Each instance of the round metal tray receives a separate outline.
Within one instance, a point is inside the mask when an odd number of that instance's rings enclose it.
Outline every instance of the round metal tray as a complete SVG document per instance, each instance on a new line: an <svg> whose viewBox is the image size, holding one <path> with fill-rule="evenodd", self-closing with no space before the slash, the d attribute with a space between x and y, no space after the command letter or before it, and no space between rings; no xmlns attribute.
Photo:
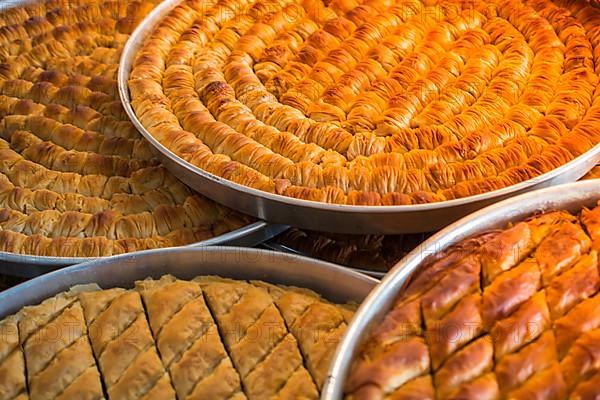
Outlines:
<svg viewBox="0 0 600 400"><path fill-rule="evenodd" d="M600 161L600 145L568 163L538 177L500 190L464 198L429 204L398 206L355 206L330 204L292 198L261 191L232 182L207 172L183 160L155 139L142 125L131 106L129 90L127 84L132 66L137 52L153 29L169 11L182 2L182 0L166 0L151 12L132 34L124 49L120 62L118 77L119 93L125 109L135 126L158 151L164 165L176 176L188 185L208 197L229 207L264 220L298 227L304 229L335 233L390 234L432 232L439 229L476 210L514 195L539 188L575 181L582 177Z"/></svg>
<svg viewBox="0 0 600 400"><path fill-rule="evenodd" d="M39 256L4 252L0 251L0 274L16 277L25 278L30 278L44 274L60 268L93 260L97 260L100 258L60 257ZM268 240L276 236L285 231L289 227L281 225L270 224L263 221L259 221L216 237L182 247L210 246L214 245L227 246L255 246ZM0 0L0 13L15 7L36 3L36 0Z"/></svg>
<svg viewBox="0 0 600 400"><path fill-rule="evenodd" d="M89 261L100 260L110 258L108 257L93 258L73 257L61 257L39 256L24 254L20 254L5 252L0 252L0 274L11 276L26 278L30 278L44 274L60 268ZM287 226L270 224L263 221L259 221L233 231L199 242L183 246L181 248L187 248L211 246L247 246L251 247L262 243L283 232L288 228Z"/></svg>
<svg viewBox="0 0 600 400"><path fill-rule="evenodd" d="M429 257L433 257L453 245L476 234L499 228L505 228L508 223L522 220L534 213L561 209L576 213L584 207L593 207L600 199L600 179L562 185L529 193L509 199L479 211L451 225L429 239L419 248L415 250L397 264L360 306L343 340L337 350L326 382L322 392L322 399L341 399L346 378L353 360L361 344L366 340L371 328L380 322L392 306L411 274L427 261Z"/></svg>
<svg viewBox="0 0 600 400"><path fill-rule="evenodd" d="M38 303L77 284L97 283L101 288L122 287L132 287L135 281L149 277L158 278L165 274L171 274L182 279L191 279L200 275L215 275L236 279L253 279L311 289L333 302L341 303L362 301L378 281L366 276L335 265L299 256L265 250L227 247L187 248L175 248L151 250L111 257L70 267L41 276L0 293L0 319L16 312L24 306Z"/></svg>

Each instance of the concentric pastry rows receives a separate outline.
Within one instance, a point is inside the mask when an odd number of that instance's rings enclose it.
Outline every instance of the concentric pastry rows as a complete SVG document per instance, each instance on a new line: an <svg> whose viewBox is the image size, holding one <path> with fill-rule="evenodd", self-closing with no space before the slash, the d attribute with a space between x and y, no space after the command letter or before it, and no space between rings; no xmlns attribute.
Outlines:
<svg viewBox="0 0 600 400"><path fill-rule="evenodd" d="M464 241L426 263L411 279L381 323L374 328L354 363L346 388L349 399L359 399L596 399L600 394L600 365L597 358L600 345L600 284L598 258L600 247L600 205L592 210L584 210L577 217L564 211L557 211L536 216L500 231L491 232Z"/></svg>
<svg viewBox="0 0 600 400"><path fill-rule="evenodd" d="M244 225L249 221L193 193L171 175L157 162L148 144L143 140L125 114L117 94L116 73L122 48L133 28L154 6L154 1L94 1L51 0L1 11L0 15L0 251L52 256L103 256L150 248L180 245L202 240Z"/></svg>
<svg viewBox="0 0 600 400"><path fill-rule="evenodd" d="M338 306L327 302L309 290L277 286L262 282L237 281L215 277L200 277L192 281L178 280L170 275L157 280L138 281L134 289L100 289L95 285L76 287L34 306L27 307L0 323L0 399L181 399L317 399L335 348L353 313L353 305Z"/></svg>
<svg viewBox="0 0 600 400"><path fill-rule="evenodd" d="M523 0L471 1L319 0L186 0L173 10L150 35L136 57L129 82L133 106L140 121L153 136L180 157L209 172L246 186L291 197L330 203L368 205L395 205L442 201L490 191L534 178L570 161L600 142L600 90L598 86L600 67L600 10L584 0Z"/></svg>

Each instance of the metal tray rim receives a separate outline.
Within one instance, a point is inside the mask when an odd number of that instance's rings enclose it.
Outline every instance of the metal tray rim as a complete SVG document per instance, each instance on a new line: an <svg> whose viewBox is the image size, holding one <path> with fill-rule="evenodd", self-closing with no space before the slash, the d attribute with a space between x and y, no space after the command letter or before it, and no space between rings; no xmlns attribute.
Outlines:
<svg viewBox="0 0 600 400"><path fill-rule="evenodd" d="M23 307L40 301L40 288L46 291L50 288L56 294L78 284L97 283L106 290L112 286L102 286L102 272L110 274L110 279L123 279L131 285L136 280L152 276L156 277L156 270L162 275L173 273L178 276L168 265L154 265L152 269L155 274L140 271L141 267L132 270L128 263L147 264L158 258L169 259L176 257L194 258L188 262L196 267L185 268L185 272L197 276L203 275L203 269L210 269L211 261L206 261L205 257L220 257L219 267L224 269L218 274L223 277L232 276L231 269L252 275L257 279L284 284L287 278L280 278L291 268L303 265L320 272L330 271L362 285L370 290L379 282L375 279L338 265L311 258L263 249L222 246L214 247L188 248L178 247L148 250L113 256L60 269L27 281L0 293L0 319ZM247 268L239 258L242 253L254 257L265 256L274 260L264 262L256 268ZM304 268L295 268L293 272L313 281L317 278ZM357 298L349 298L345 301L361 301ZM348 286L346 290L351 291L352 287ZM269 276L264 278L265 271ZM46 293L41 293L42 299ZM231 257L236 257L233 262ZM335 285L330 286L335 290ZM229 261L224 259L229 257Z"/></svg>
<svg viewBox="0 0 600 400"><path fill-rule="evenodd" d="M264 230L263 236L260 242L266 241L284 232L288 227L284 225L275 224L260 220L242 227L215 237L198 242L179 247L212 246L233 244L237 240L242 239L247 236L253 234L259 234L260 230ZM0 263L23 265L27 265L54 268L58 268L95 260L103 259L110 256L102 257L64 257L42 256L27 254L23 254L0 251ZM41 0L0 0L0 12L21 6L36 3ZM154 9L151 13L165 4L163 3Z"/></svg>
<svg viewBox="0 0 600 400"><path fill-rule="evenodd" d="M278 243L272 240L263 243L262 246L274 251L283 252L291 254L295 254L300 256L309 257L309 256L302 252L292 248L286 245ZM386 272L378 271L373 271L345 265L341 264L343 266L349 269L365 275L367 275L379 280L383 278L386 274Z"/></svg>
<svg viewBox="0 0 600 400"><path fill-rule="evenodd" d="M194 173L197 178L217 184L223 188L235 192L240 192L252 196L258 200L267 200L275 203L292 206L302 207L307 209L340 212L349 214L360 213L367 213L383 215L390 213L406 213L444 209L507 196L516 192L523 191L557 177L577 166L593 160L600 163L600 144L565 164L539 176L502 189L463 198L456 199L433 203L410 205L386 206L363 206L334 204L298 199L259 190L236 183L203 170L179 157L153 137L140 122L132 107L127 81L131 71L131 67L137 51L145 39L144 33L152 29L160 22L163 15L181 3L184 0L166 0L149 14L146 18L135 30L130 37L124 48L120 61L118 73L118 88L122 103L130 119L143 136L160 152L163 157L183 168ZM210 197L211 193L202 193Z"/></svg>
<svg viewBox="0 0 600 400"><path fill-rule="evenodd" d="M341 399L343 395L343 386L354 356L372 323L387 312L409 277L417 270L428 256L441 252L453 245L473 235L526 217L538 211L547 211L576 204L600 201L600 178L591 180L575 182L529 192L500 202L477 211L457 221L438 232L416 248L394 266L362 303L355 315L335 353L328 376L322 391L321 400L334 400Z"/></svg>
<svg viewBox="0 0 600 400"><path fill-rule="evenodd" d="M268 240L287 230L289 226L272 224L265 221L258 221L215 237L198 242L176 247L184 248L210 246L225 246L236 240L242 239L251 234L260 232L262 230L271 230L271 232L265 235L264 240ZM100 260L108 259L115 256L85 257L65 257L43 256L15 253L0 251L0 262L4 263L19 264L54 267L58 268L81 263ZM128 254L138 253L147 251L147 249L142 251L134 252ZM161 249L151 249L155 251Z"/></svg>

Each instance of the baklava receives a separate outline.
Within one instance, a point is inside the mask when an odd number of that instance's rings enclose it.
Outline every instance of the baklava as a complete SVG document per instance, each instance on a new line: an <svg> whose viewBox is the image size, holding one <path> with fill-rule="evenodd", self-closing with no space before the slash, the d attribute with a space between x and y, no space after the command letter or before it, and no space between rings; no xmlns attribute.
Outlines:
<svg viewBox="0 0 600 400"><path fill-rule="evenodd" d="M157 280L149 279L137 282L134 289L115 288L103 290L94 285L78 286L36 305L27 307L0 322L0 399L104 399L248 399L317 399L335 349L354 312L355 304L334 305L308 289L279 286L259 281L240 281L204 275L188 282L167 275Z"/></svg>
<svg viewBox="0 0 600 400"><path fill-rule="evenodd" d="M97 1L50 0L4 9L0 14L0 251L47 256L70 257L96 257L152 248L182 245L207 239L247 224L250 220L197 195L167 172L157 160L150 146L136 130L126 115L119 99L116 76L121 51L132 30L155 5L153 1Z"/></svg>
<svg viewBox="0 0 600 400"><path fill-rule="evenodd" d="M600 248L600 206L593 209L585 209L577 216L565 211L554 211L532 217L501 230L484 233L464 241L426 261L411 277L381 322L370 331L353 364L345 388L348 399L524 399L597 399L600 394L600 364L597 357L600 346L600 285L598 255Z"/></svg>
<svg viewBox="0 0 600 400"><path fill-rule="evenodd" d="M136 115L149 133L183 160L215 175L255 189L306 200L351 205L398 205L437 202L480 194L530 180L567 163L600 143L600 10L585 0L450 0L446 1L320 0L185 0L168 14L149 35L135 59L128 83Z"/></svg>

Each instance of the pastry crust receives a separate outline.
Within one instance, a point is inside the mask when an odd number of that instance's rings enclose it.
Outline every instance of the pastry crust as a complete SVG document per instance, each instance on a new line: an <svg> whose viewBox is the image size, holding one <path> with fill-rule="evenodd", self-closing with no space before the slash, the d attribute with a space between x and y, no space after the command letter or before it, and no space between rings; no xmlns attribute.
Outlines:
<svg viewBox="0 0 600 400"><path fill-rule="evenodd" d="M10 317L0 322L0 333L1 331L0 341L0 399L4 400L15 399L28 399L28 394L26 386L25 365L23 352L19 344L18 318L14 317Z"/></svg>
<svg viewBox="0 0 600 400"><path fill-rule="evenodd" d="M136 399L148 398L175 399L175 392L172 387L168 373L166 372L160 359L146 317L139 293L120 289L85 292L78 296L83 309L88 329L94 333L90 339L109 398Z"/></svg>
<svg viewBox="0 0 600 400"><path fill-rule="evenodd" d="M243 394L238 373L234 368L219 335L218 329L205 302L201 288L197 283L178 280L171 276L165 276L158 280L145 280L135 284L141 293L149 317L150 325L164 364L169 371L179 399L225 399L238 394Z"/></svg>
<svg viewBox="0 0 600 400"><path fill-rule="evenodd" d="M226 16L218 11L229 6L229 0L216 1L207 9L202 2L189 0L172 10L149 36L136 57L129 81L132 104L140 121L153 136L182 159L213 174L253 188L305 200L354 205L398 205L437 202L488 192L535 178L576 158L598 143L600 42L598 36L600 12L586 1L504 0L495 2L411 1L401 4L381 2L308 0L303 2L250 0Z"/></svg>
<svg viewBox="0 0 600 400"><path fill-rule="evenodd" d="M225 345L240 376L245 392L249 399L276 398L318 398L318 390L312 378L306 370L304 361L308 361L305 353L301 352L301 339L288 327L281 312L268 291L261 287L247 283L202 278L198 281L202 287L207 303L217 322Z"/></svg>
<svg viewBox="0 0 600 400"><path fill-rule="evenodd" d="M592 398L600 394L600 389L594 385L599 366L594 355L600 343L600 281L597 249L594 245L600 236L597 224L600 205L591 210L584 209L577 217L562 210L535 216L506 228L466 240L427 261L417 270L380 324L374 328L353 363L346 387L348 399L418 398L439 399L495 399L499 398L532 399Z"/></svg>
<svg viewBox="0 0 600 400"><path fill-rule="evenodd" d="M89 332L86 325L82 308L76 298L63 293L45 301L37 306L27 307L22 310L19 320L19 329L20 343L24 353L27 373L29 399L65 399L75 397L85 399L103 399L104 397L99 373L89 341Z"/></svg>
<svg viewBox="0 0 600 400"><path fill-rule="evenodd" d="M132 289L115 288L103 290L95 285L78 286L34 306L28 307L0 322L3 335L0 339L0 399L80 399L154 399L269 400L318 399L329 362L345 328L356 308L355 304L334 305L308 289L279 286L260 281L242 281L206 276L187 281L167 275L160 278L138 281Z"/></svg>
<svg viewBox="0 0 600 400"><path fill-rule="evenodd" d="M246 225L250 219L226 209L194 193L165 170L156 159L151 147L138 133L124 111L118 96L116 74L121 51L130 33L155 4L155 0L117 1L46 1L2 11L0 18L0 201L0 251L58 257L98 257L145 249L183 245L204 240Z"/></svg>

